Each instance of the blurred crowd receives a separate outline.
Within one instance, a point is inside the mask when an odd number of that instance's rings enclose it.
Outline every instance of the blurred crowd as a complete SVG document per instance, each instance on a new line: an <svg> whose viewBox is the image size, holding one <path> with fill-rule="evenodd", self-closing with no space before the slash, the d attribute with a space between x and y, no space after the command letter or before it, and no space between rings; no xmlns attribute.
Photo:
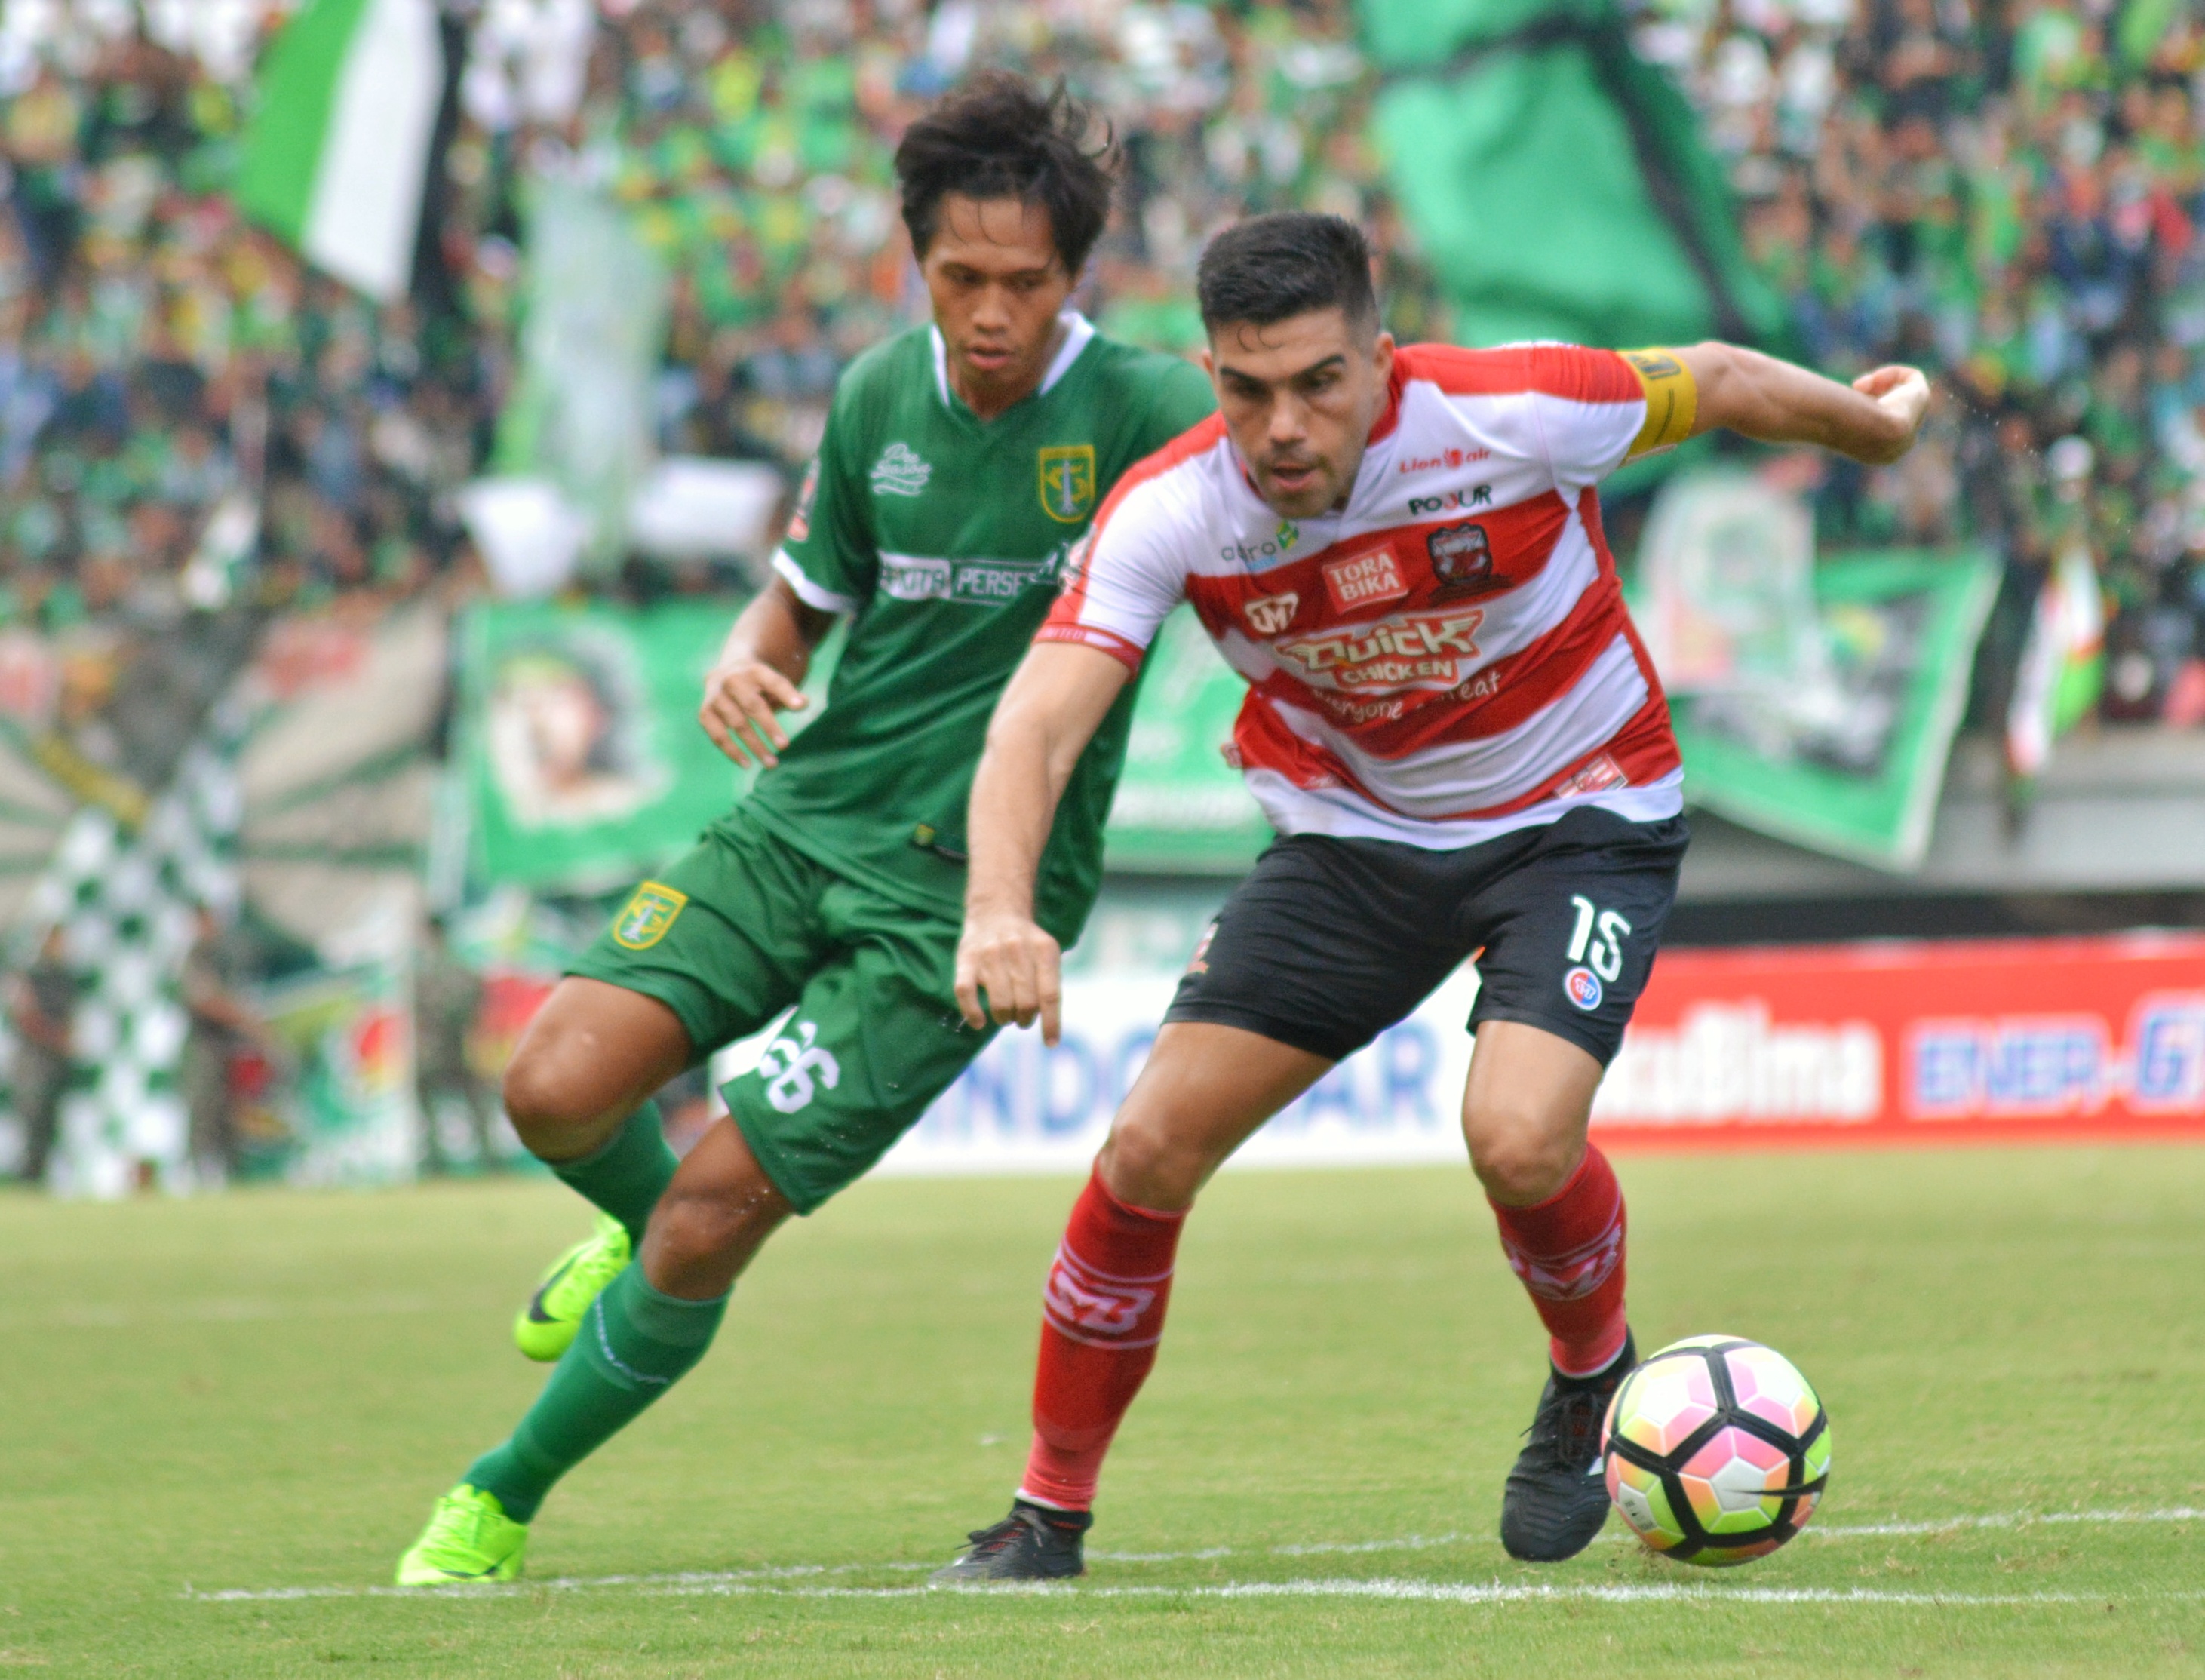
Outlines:
<svg viewBox="0 0 2205 1680"><path fill-rule="evenodd" d="M1098 254L1086 306L1116 335L1182 350L1197 341L1191 265L1209 229L1248 210L1300 204L1340 211L1373 229L1386 255L1392 324L1406 337L1445 334L1444 312L1411 257L1364 130L1376 80L1357 49L1348 0L1233 6L1087 0L466 0L473 45L410 300L381 307L317 275L228 205L254 50L285 0L12 0L0 14L0 133L12 216L0 219L0 621L58 629L250 598L272 606L472 587L473 563L454 492L492 459L517 357L527 180L562 171L608 187L672 275L669 331L653 401L660 448L800 466L815 445L840 368L919 307L896 217L889 159L909 116L977 62L1063 75L1108 111L1128 160L1123 215ZM1912 359L1943 376L1929 442L1899 467L1873 473L1825 464L1813 489L1826 543L1987 540L2011 571L1983 668L2010 671L2037 583L2060 544L2088 543L2112 608L2105 713L2116 718L2205 719L2205 157L2196 94L2205 33L2175 0L1653 0L1636 15L1638 45L1686 86L1741 198L1750 252L1786 297L1800 353L1835 372Z"/></svg>
<svg viewBox="0 0 2205 1680"><path fill-rule="evenodd" d="M163 622L187 607L223 607L246 579L267 604L309 603L342 591L406 593L451 557L456 531L440 504L472 470L494 399L484 353L464 331L436 331L411 303L383 309L305 268L280 242L241 223L222 191L235 160L242 83L224 83L198 61L127 31L109 38L86 19L61 17L49 53L0 57L13 80L0 112L12 217L0 219L0 616L60 632L89 621Z"/></svg>
<svg viewBox="0 0 2205 1680"><path fill-rule="evenodd" d="M385 602L473 573L454 492L491 460L515 364L526 180L560 172L609 187L672 275L669 335L654 395L660 448L801 466L815 446L840 368L920 307L896 216L890 157L909 117L977 62L1064 74L1106 107L1129 163L1124 223L1101 253L1088 306L1118 335L1184 349L1199 335L1188 283L1204 234L1246 206L1314 203L1390 228L1362 122L1370 90L1343 0L1237 11L1075 0L1018 8L907 0L484 0L465 6L474 42L410 300L383 308L318 275L229 206L256 41L289 9L276 0L13 0L0 18L0 133L12 216L0 219L0 620L52 630L221 604L241 589L264 605Z"/></svg>
<svg viewBox="0 0 2205 1680"><path fill-rule="evenodd" d="M2205 37L2195 9L2174 0L1670 0L1641 15L1639 50L1672 68L1700 107L1741 201L1751 254L1784 294L1802 353L1833 373L1914 360L1938 372L1941 397L1923 448L1881 473L1824 466L1815 492L1825 543L1985 541L2006 556L2008 577L1978 670L1987 686L2008 681L2046 569L2070 544L2086 546L2107 597L2105 717L2196 725L2205 714L2205 140L2200 133Z"/></svg>

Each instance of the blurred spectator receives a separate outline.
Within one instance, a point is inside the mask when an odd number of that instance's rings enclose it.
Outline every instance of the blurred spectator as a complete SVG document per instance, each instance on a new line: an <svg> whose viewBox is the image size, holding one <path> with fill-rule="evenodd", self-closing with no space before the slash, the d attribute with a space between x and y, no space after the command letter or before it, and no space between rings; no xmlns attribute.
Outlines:
<svg viewBox="0 0 2205 1680"><path fill-rule="evenodd" d="M248 971L240 941L227 930L211 909L201 905L197 913L196 937L185 959L181 991L188 1021L180 1077L189 1122L189 1151L196 1179L204 1185L221 1185L235 1176L241 1164L242 1154L232 1067L240 1053L252 1049L273 1055L262 1023L241 994Z"/></svg>
<svg viewBox="0 0 2205 1680"><path fill-rule="evenodd" d="M417 1095L422 1125L422 1161L425 1172L442 1177L451 1170L443 1145L438 1112L443 1099L455 1096L464 1107L472 1135L477 1169L488 1172L499 1164L494 1144L492 1117L496 1110L486 1083L472 1063L471 1039L483 1005L484 982L452 950L443 918L431 916L425 923L424 935L416 950L413 997Z"/></svg>
<svg viewBox="0 0 2205 1680"><path fill-rule="evenodd" d="M71 1069L71 1024L76 1001L76 982L63 957L61 930L57 928L47 935L32 963L8 983L8 1008L15 1038L12 1079L15 1111L25 1134L19 1176L30 1184L43 1184L56 1138L58 1110Z"/></svg>

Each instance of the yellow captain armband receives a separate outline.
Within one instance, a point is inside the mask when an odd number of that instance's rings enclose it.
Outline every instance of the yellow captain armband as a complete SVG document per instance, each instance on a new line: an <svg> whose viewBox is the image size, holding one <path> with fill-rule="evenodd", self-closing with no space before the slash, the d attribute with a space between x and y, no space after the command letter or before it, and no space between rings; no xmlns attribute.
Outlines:
<svg viewBox="0 0 2205 1680"><path fill-rule="evenodd" d="M1673 447L1691 436L1697 413L1697 388L1691 374L1676 352L1661 347L1620 352L1635 373L1643 387L1647 409L1644 422L1629 449L1627 458L1635 458Z"/></svg>

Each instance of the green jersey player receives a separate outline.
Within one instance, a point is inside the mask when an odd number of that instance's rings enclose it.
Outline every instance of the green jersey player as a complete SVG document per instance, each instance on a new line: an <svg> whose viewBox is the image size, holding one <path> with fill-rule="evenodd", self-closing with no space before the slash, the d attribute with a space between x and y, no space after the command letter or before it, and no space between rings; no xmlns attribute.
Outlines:
<svg viewBox="0 0 2205 1680"><path fill-rule="evenodd" d="M910 128L895 157L903 209L935 319L863 355L845 374L769 588L741 614L707 683L699 721L732 759L764 767L753 793L663 876L643 883L535 1017L505 1077L506 1107L526 1145L603 1213L600 1233L556 1263L516 1326L524 1352L560 1362L513 1436L473 1463L397 1566L401 1585L515 1577L531 1519L552 1484L694 1366L720 1325L734 1278L786 1216L810 1212L867 1170L988 1042L961 1020L954 994L967 793L996 698L1050 607L1061 567L1120 474L1210 412L1209 382L1191 365L1104 341L1067 303L1108 211L1108 146L1090 146L1088 115L1060 91L1046 98L1014 76L984 75ZM1098 886L1102 829L1122 755L1130 705L1120 703L1078 766L1043 865L1037 915L1061 941L1076 938ZM669 1077L794 1006L758 1069L724 1088L730 1111L676 1167L649 1098ZM776 714L805 705L799 689L813 649L839 615L851 628L821 716L791 741Z"/></svg>

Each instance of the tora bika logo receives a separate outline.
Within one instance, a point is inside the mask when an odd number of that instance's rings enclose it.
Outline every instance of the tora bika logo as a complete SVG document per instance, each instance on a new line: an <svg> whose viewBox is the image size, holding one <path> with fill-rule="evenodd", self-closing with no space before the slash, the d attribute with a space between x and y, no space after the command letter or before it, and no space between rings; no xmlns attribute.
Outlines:
<svg viewBox="0 0 2205 1680"><path fill-rule="evenodd" d="M766 1081L767 1100L776 1111L792 1114L805 1107L816 1096L815 1073L817 1083L831 1090L840 1083L839 1063L831 1053L815 1045L818 1028L810 1021L794 1022L795 1036L777 1036L766 1048L758 1066L758 1075Z"/></svg>

